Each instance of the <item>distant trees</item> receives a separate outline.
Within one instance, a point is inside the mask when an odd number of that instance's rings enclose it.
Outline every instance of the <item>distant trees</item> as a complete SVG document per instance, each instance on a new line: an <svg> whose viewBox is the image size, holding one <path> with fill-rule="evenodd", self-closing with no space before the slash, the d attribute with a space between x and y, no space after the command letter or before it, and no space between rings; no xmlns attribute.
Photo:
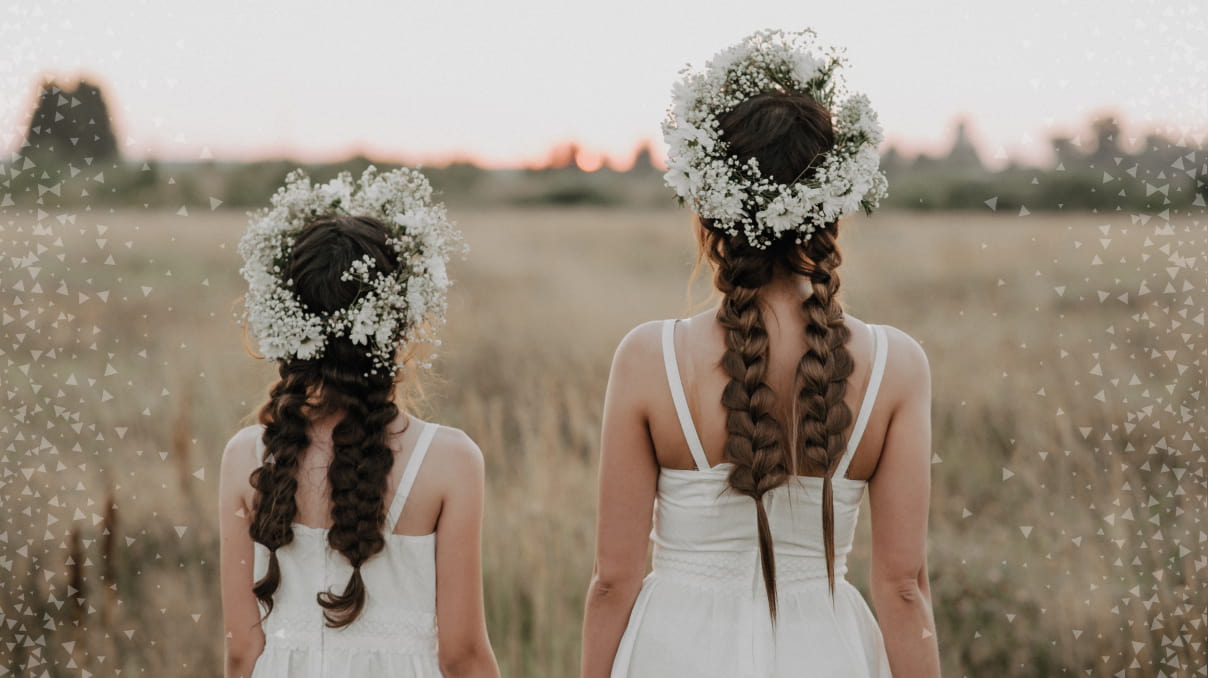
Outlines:
<svg viewBox="0 0 1208 678"><path fill-rule="evenodd" d="M1 202L12 203L31 201L45 208L59 207L80 199L92 199L121 190L126 181L136 178L123 167L108 107L99 86L82 79L72 87L67 87L54 80L47 80L42 84L22 142L1 174L7 175L7 184L0 183Z"/></svg>
<svg viewBox="0 0 1208 678"><path fill-rule="evenodd" d="M1004 169L992 172L984 166L970 138L966 121L959 121L951 148L945 155L905 158L892 146L882 155L882 167L889 180L889 195L882 205L924 209L984 209L990 205L999 210L1111 210L1120 209L1153 210L1204 207L1208 191L1208 151L1186 139L1173 140L1155 132L1147 135L1142 146L1130 152L1121 144L1119 123L1113 116L1102 116L1090 122L1091 140L1058 136L1049 139L1056 157L1052 167L1027 166L1012 162Z"/></svg>
<svg viewBox="0 0 1208 678"><path fill-rule="evenodd" d="M958 120L949 149L944 154L907 157L894 147L884 149L881 166L889 178L889 193L882 206L917 209L1076 210L1154 210L1205 207L1208 200L1208 151L1194 139L1171 139L1150 130L1139 145L1134 138L1124 145L1120 123L1109 115L1091 121L1083 136L1050 138L1055 158L1048 168L1012 163L997 172L986 167L971 137L969 120ZM265 204L288 171L302 164L287 158L249 163L122 161L106 98L97 84L83 79L69 87L48 79L39 90L22 144L0 169L0 205L32 202L48 209L98 200L111 204L250 207ZM465 161L424 168L443 200L479 205L512 204L563 204L652 206L673 205L671 194L662 184L654 147L647 140L636 150L632 167L626 170L570 141L554 146L543 163L523 170L488 170ZM359 155L343 161L305 165L310 175L320 182L345 169L357 175L372 162L383 170L397 165Z"/></svg>

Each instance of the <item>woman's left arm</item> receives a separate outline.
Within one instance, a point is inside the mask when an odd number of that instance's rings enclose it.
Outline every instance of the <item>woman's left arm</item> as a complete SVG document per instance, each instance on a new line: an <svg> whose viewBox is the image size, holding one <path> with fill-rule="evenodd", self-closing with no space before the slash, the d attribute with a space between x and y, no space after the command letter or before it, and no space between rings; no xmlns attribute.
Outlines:
<svg viewBox="0 0 1208 678"><path fill-rule="evenodd" d="M662 376L662 369L650 369L660 361L658 323L647 323L634 329L622 340L615 353L606 393L602 426L598 494L598 513L594 570L587 595L583 627L581 678L605 678L610 675L617 650L643 580L657 486L658 467L649 433L644 397L650 392L652 376Z"/></svg>
<svg viewBox="0 0 1208 678"><path fill-rule="evenodd" d="M484 460L481 450L466 434L456 429L444 429L440 435L451 437L441 447L442 479L445 492L436 530L436 604L439 656L442 673L448 677L498 678L499 671L486 628L482 577L481 538L485 484Z"/></svg>
<svg viewBox="0 0 1208 678"><path fill-rule="evenodd" d="M251 516L250 505L251 488L248 478L257 465L255 437L260 434L260 427L253 426L236 433L227 444L222 456L219 484L219 511L221 595L225 641L225 678L248 678L265 644L265 638L259 623L260 616L258 602L253 592L253 542L249 534Z"/></svg>

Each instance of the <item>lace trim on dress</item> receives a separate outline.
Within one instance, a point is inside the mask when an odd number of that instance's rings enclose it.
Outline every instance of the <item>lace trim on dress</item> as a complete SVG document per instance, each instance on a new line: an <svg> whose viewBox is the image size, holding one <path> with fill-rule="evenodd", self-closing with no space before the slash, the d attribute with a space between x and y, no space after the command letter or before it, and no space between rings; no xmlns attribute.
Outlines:
<svg viewBox="0 0 1208 678"><path fill-rule="evenodd" d="M758 555L755 551L737 552L694 552L657 549L653 557L653 573L660 578L707 589L731 589L741 593L749 591L754 573L758 567ZM776 558L777 581L784 591L795 584L814 584L827 582L826 562L820 558L801 556L789 556L781 554ZM838 580L848 572L845 559L837 558L835 564L835 575Z"/></svg>
<svg viewBox="0 0 1208 678"><path fill-rule="evenodd" d="M372 617L361 615L352 626L334 630L325 626L320 610L316 607L315 611L276 610L264 621L266 646L296 649L318 649L320 641L325 649L345 648L368 649L408 654L431 651L436 641L436 619L434 614L405 609L388 608L375 610Z"/></svg>

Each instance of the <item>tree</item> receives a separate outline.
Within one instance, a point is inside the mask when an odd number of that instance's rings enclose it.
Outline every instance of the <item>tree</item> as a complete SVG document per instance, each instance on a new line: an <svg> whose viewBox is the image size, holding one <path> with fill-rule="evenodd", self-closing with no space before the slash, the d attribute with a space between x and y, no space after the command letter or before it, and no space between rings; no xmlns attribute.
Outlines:
<svg viewBox="0 0 1208 678"><path fill-rule="evenodd" d="M72 90L65 89L55 81L49 80L43 84L20 151L22 156L31 158L41 166L49 165L62 167L70 164L81 166L101 161L118 159L119 153L107 106L99 86L81 79Z"/></svg>

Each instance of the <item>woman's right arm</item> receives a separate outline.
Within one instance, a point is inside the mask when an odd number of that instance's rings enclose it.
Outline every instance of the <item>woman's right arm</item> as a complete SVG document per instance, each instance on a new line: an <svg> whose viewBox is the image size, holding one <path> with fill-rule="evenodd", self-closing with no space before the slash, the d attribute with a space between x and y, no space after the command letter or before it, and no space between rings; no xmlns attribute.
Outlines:
<svg viewBox="0 0 1208 678"><path fill-rule="evenodd" d="M923 678L939 678L940 664L927 570L926 545L929 504L931 455L931 384L928 360L921 346L906 334L906 340L896 344L910 350L894 353L902 356L901 380L906 384L905 395L891 416L883 452L869 484L872 536L871 593L893 675Z"/></svg>
<svg viewBox="0 0 1208 678"><path fill-rule="evenodd" d="M606 393L602 426L598 495L598 513L594 570L587 594L582 634L581 678L606 678L610 675L615 656L644 576L657 484L658 468L648 429L644 398L654 388L653 377L663 378L656 323L648 323L632 330L620 344L614 357Z"/></svg>

